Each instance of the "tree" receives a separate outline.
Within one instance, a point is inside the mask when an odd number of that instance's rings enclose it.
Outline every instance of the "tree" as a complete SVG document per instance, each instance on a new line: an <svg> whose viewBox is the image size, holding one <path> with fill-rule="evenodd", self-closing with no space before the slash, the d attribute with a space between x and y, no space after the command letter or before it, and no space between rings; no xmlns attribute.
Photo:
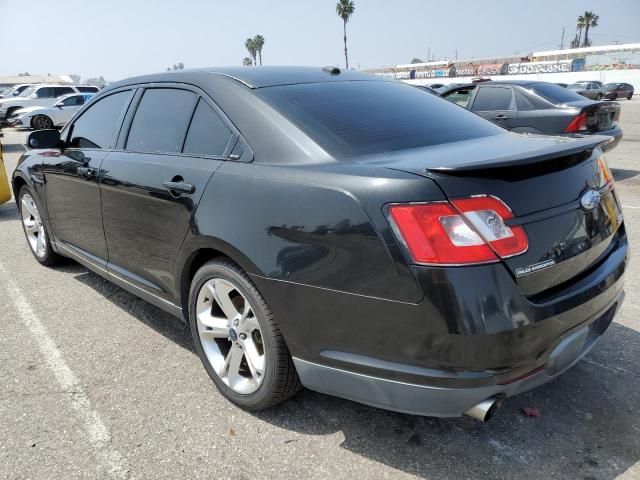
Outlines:
<svg viewBox="0 0 640 480"><path fill-rule="evenodd" d="M184 64L181 62L179 62L178 65L178 69L180 70L184 69Z"/></svg>
<svg viewBox="0 0 640 480"><path fill-rule="evenodd" d="M424 63L423 60L420 59L416 57L415 57L411 60L410 64L411 62L411 64Z"/></svg>
<svg viewBox="0 0 640 480"><path fill-rule="evenodd" d="M589 31L590 28L594 28L598 26L599 16L595 14L591 11L586 11L582 17L584 22L585 34L583 46L587 47L591 45L591 43L588 37Z"/></svg>
<svg viewBox="0 0 640 480"><path fill-rule="evenodd" d="M252 66L252 59L249 57L244 57L242 61L242 65L245 66Z"/></svg>
<svg viewBox="0 0 640 480"><path fill-rule="evenodd" d="M571 41L570 46L570 48L579 48L580 44L580 41L578 37L578 35L576 32L575 38Z"/></svg>
<svg viewBox="0 0 640 480"><path fill-rule="evenodd" d="M255 35L253 39L253 44L257 52L259 59L259 64L262 65L262 49L264 45L265 41L264 37L261 35Z"/></svg>
<svg viewBox="0 0 640 480"><path fill-rule="evenodd" d="M70 74L69 76L74 84L79 85L81 82L81 76L76 74Z"/></svg>
<svg viewBox="0 0 640 480"><path fill-rule="evenodd" d="M577 39L577 47L580 47L580 45L582 37L582 31L585 27L585 20L584 16L579 16L577 20L577 32L578 30Z"/></svg>
<svg viewBox="0 0 640 480"><path fill-rule="evenodd" d="M245 42L245 46L251 57L255 66L256 63L256 57L257 51L254 39L250 38L247 38Z"/></svg>
<svg viewBox="0 0 640 480"><path fill-rule="evenodd" d="M348 71L348 62L347 39L346 26L349 19L354 12L355 8L353 0L339 0L336 6L336 12L339 17L343 19L344 39L344 43L345 65Z"/></svg>

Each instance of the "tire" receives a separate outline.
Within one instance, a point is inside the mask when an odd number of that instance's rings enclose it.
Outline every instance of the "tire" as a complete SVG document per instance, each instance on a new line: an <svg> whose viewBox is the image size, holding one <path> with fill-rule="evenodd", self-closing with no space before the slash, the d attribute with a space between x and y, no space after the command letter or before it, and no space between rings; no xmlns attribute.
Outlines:
<svg viewBox="0 0 640 480"><path fill-rule="evenodd" d="M603 97L603 96L600 92L597 96L597 100L601 100Z"/></svg>
<svg viewBox="0 0 640 480"><path fill-rule="evenodd" d="M37 130L48 129L52 129L54 125L52 121L48 116L40 114L33 117L31 121L31 127Z"/></svg>
<svg viewBox="0 0 640 480"><path fill-rule="evenodd" d="M36 203L34 196L28 187L24 186L19 191L17 204L20 212L23 229L30 250L36 260L43 265L47 266L51 266L59 263L62 257L53 251L50 241L50 236L45 224L42 221L39 208Z"/></svg>
<svg viewBox="0 0 640 480"><path fill-rule="evenodd" d="M250 279L239 266L227 259L217 259L204 264L196 273L192 281L189 294L189 321L196 351L212 381L223 396L241 408L253 411L263 410L274 406L291 397L302 388L290 354L283 337L265 300Z"/></svg>
<svg viewBox="0 0 640 480"><path fill-rule="evenodd" d="M632 100L633 94L633 92L631 93L627 96L627 100Z"/></svg>

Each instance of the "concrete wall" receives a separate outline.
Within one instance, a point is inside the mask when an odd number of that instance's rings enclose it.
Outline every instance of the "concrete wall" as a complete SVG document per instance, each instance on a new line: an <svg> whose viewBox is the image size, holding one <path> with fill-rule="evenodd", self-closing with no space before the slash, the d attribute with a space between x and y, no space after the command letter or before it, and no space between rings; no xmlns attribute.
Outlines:
<svg viewBox="0 0 640 480"><path fill-rule="evenodd" d="M640 94L640 70L608 70L604 71L589 71L558 73L534 74L512 75L493 75L489 77L493 80L534 80L555 83L573 83L584 80L598 80L604 83L622 82L632 84L635 90L635 94ZM466 83L471 82L472 77L441 77L437 78L433 78L409 80L404 80L408 83L422 85L429 85L435 83L441 83L445 84L454 83Z"/></svg>

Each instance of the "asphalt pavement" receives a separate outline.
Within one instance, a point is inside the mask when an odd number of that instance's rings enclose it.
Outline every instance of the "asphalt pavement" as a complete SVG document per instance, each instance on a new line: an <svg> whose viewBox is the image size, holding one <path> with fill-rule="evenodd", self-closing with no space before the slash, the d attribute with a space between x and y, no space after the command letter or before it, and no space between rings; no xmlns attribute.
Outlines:
<svg viewBox="0 0 640 480"><path fill-rule="evenodd" d="M71 261L54 269L40 266L30 255L14 201L0 207L0 478L19 479L121 478L152 479L203 478L352 479L425 478L434 480L491 478L510 479L640 479L640 269L636 253L640 239L640 100L622 101L621 125L626 137L608 156L622 203L633 256L626 277L626 300L614 322L591 354L559 379L536 390L508 400L493 420L484 424L470 418L436 419L389 412L305 390L274 410L248 414L226 401L215 389L196 356L188 330L175 319ZM5 129L5 160L8 172L14 170L27 133ZM540 416L525 416L525 407L537 407Z"/></svg>

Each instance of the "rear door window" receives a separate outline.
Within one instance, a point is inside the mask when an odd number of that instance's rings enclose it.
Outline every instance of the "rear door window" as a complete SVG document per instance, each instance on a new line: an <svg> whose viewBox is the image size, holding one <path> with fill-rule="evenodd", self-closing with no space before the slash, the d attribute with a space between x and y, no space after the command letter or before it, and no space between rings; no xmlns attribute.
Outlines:
<svg viewBox="0 0 640 480"><path fill-rule="evenodd" d="M83 99L81 95L75 95L65 99L61 102L63 106L67 107L70 106L78 106L83 104Z"/></svg>
<svg viewBox="0 0 640 480"><path fill-rule="evenodd" d="M125 149L140 152L152 152L175 153L181 152L186 133L198 96L190 91L171 88L152 88L145 91L139 104L131 125Z"/></svg>
<svg viewBox="0 0 640 480"><path fill-rule="evenodd" d="M58 97L64 95L75 93L75 91L70 87L54 87L55 92L53 96Z"/></svg>
<svg viewBox="0 0 640 480"><path fill-rule="evenodd" d="M37 98L54 98L56 97L55 92L55 88L53 87L42 87L37 90L36 94Z"/></svg>
<svg viewBox="0 0 640 480"><path fill-rule="evenodd" d="M221 156L225 151L233 135L232 133L212 107L207 104L204 100L200 99L197 106L190 125L185 141L183 151L184 153L214 156Z"/></svg>
<svg viewBox="0 0 640 480"><path fill-rule="evenodd" d="M76 87L79 92L88 93L94 93L99 91L100 90L96 87L92 86L79 86L77 87Z"/></svg>
<svg viewBox="0 0 640 480"><path fill-rule="evenodd" d="M549 101L554 104L559 105L576 101L584 101L584 97L572 90L548 83L536 83L534 84L528 85L524 88L531 90L536 94ZM568 87L572 88L574 84Z"/></svg>
<svg viewBox="0 0 640 480"><path fill-rule="evenodd" d="M132 93L130 89L125 91L118 92L100 99L88 108L74 123L71 127L71 137L69 140L69 146L77 148L95 148L99 149L112 148L116 131L119 129L125 111L129 103Z"/></svg>
<svg viewBox="0 0 640 480"><path fill-rule="evenodd" d="M511 87L504 87L484 86L479 88L473 103L472 110L475 111L494 111L515 110L512 89Z"/></svg>

